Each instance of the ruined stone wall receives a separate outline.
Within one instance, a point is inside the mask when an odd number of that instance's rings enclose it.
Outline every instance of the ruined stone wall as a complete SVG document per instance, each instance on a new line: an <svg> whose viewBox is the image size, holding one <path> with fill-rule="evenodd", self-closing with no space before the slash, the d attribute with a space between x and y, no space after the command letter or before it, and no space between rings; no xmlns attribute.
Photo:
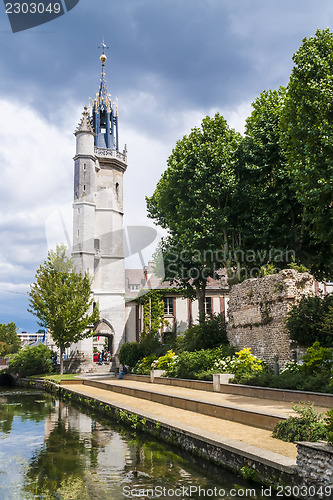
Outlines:
<svg viewBox="0 0 333 500"><path fill-rule="evenodd" d="M285 317L292 306L299 301L304 294L312 294L313 278L309 273L300 273L294 270L288 269L282 271L278 274L271 275L258 279L250 279L231 287L228 312L229 319L228 328L228 337L231 343L240 349L250 347L253 354L263 360L270 366L274 367L274 356L278 356L280 366L291 360L290 338L285 326Z"/></svg>

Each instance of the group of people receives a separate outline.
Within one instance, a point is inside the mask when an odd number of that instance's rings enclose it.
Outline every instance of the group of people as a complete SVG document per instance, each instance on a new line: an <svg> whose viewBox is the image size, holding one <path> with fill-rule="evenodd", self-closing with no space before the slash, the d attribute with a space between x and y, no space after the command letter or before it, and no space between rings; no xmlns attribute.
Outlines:
<svg viewBox="0 0 333 500"><path fill-rule="evenodd" d="M99 353L98 362L99 365L106 364L110 364L111 356L111 355L110 351L103 351Z"/></svg>

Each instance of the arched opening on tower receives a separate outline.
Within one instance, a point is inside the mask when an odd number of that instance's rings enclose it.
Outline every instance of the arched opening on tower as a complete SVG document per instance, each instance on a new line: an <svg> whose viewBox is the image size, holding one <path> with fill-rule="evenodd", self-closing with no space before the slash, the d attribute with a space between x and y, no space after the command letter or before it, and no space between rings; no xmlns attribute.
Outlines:
<svg viewBox="0 0 333 500"><path fill-rule="evenodd" d="M97 343L96 345L103 346L103 350L107 351L113 354L113 348L114 330L111 324L105 319L101 319L95 326L94 335L96 339Z"/></svg>

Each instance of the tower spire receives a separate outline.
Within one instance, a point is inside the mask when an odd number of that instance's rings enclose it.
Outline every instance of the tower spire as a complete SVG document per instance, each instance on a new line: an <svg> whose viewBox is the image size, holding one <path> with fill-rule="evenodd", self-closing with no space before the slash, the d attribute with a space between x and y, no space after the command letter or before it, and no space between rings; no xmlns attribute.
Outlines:
<svg viewBox="0 0 333 500"><path fill-rule="evenodd" d="M95 146L99 148L114 149L118 150L118 116L114 111L112 105L111 96L107 90L107 86L105 68L107 57L104 51L109 48L105 43L104 39L99 48L103 50L100 58L102 65L99 90L92 102L93 124L93 128L96 135L95 140Z"/></svg>

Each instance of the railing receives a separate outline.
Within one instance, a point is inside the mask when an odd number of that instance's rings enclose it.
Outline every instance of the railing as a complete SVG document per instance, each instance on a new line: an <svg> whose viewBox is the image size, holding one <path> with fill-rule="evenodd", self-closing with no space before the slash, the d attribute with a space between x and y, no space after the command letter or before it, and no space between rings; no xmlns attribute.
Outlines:
<svg viewBox="0 0 333 500"><path fill-rule="evenodd" d="M127 163L127 158L126 154L120 152L114 149L110 150L111 149L103 149L95 147L94 151L97 156L109 158L115 158L120 160L125 163Z"/></svg>

